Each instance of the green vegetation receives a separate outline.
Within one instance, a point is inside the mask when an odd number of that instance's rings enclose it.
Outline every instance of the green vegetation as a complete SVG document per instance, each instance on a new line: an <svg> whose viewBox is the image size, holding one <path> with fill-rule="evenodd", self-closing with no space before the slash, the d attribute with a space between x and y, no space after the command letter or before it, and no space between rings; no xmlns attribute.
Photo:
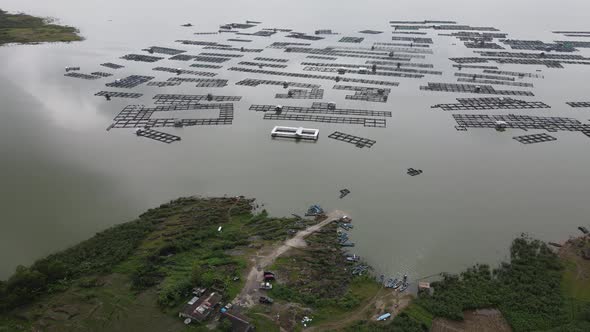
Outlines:
<svg viewBox="0 0 590 332"><path fill-rule="evenodd" d="M432 284L435 290L433 296L423 292L414 303L404 311L408 317L428 327L434 316L462 320L464 310L484 308L499 308L515 331L548 330L569 324L585 326L586 322L571 322L572 318L577 319L582 316L568 317L566 309L567 305L560 287L563 269L558 256L547 247L545 243L522 236L514 240L510 250L510 263L503 263L493 271L486 265L475 265L459 275L445 275L441 281ZM577 311L585 310L587 304Z"/></svg>
<svg viewBox="0 0 590 332"><path fill-rule="evenodd" d="M304 315L313 317L312 326L324 325L329 327L333 327L343 320L348 318L353 311L360 310L369 304L370 300L376 296L381 287L371 276L353 276L350 271L353 265L346 261L337 239L336 233L338 225L330 224L306 238L307 246L301 249L292 250L284 256L277 259L271 269L277 273L279 277L278 281L269 292L269 296L276 300L289 303L299 303L289 307L304 308L303 312L282 312L281 317L289 315L295 323L292 328L301 327L300 320Z"/></svg>
<svg viewBox="0 0 590 332"><path fill-rule="evenodd" d="M434 316L429 312L425 309L419 305L415 303L411 303L404 311L404 319L400 319L399 322L401 323L408 319L410 319L420 324L419 325L430 329ZM394 322L395 324L395 319Z"/></svg>
<svg viewBox="0 0 590 332"><path fill-rule="evenodd" d="M253 216L251 212L253 200L241 198L191 198L178 199L149 210L133 221L112 227L77 245L39 260L29 267L19 266L8 280L0 282L0 327L12 330L128 330L132 328L153 331L185 328L175 316L196 285L221 291L225 302L235 297L241 289L250 257L265 244L284 240L315 221L290 218L272 218L264 211ZM465 309L498 308L515 331L590 331L590 288L587 275L590 265L578 255L590 245L586 239L577 242L560 258L542 242L523 236L514 240L510 250L510 260L493 270L488 265L476 265L457 275L445 275L441 281L432 283L434 294L423 293L390 322L376 322L370 319L377 309L376 302L391 306L393 299L370 276L354 277L337 241L337 225L332 223L308 237L306 247L292 250L277 259L271 267L279 277L268 295L278 301L278 308L260 305L246 313L260 330L276 331L275 314L281 312L281 326L294 330L301 329L300 318L311 314L314 325L349 331L395 331L422 332L432 328L434 316L462 321ZM193 325L186 329L193 331L205 330L205 325ZM217 330L228 329L228 322L221 322Z"/></svg>
<svg viewBox="0 0 590 332"><path fill-rule="evenodd" d="M156 225L157 221L145 217L135 221L119 225L99 233L92 238L66 250L37 261L30 267L18 266L14 275L0 285L0 311L11 309L30 302L39 295L65 289L75 279L84 275L109 272L112 267L128 257L145 237Z"/></svg>
<svg viewBox="0 0 590 332"><path fill-rule="evenodd" d="M182 324L175 316L190 294L191 289L196 286L210 287L223 292L225 302L236 296L243 286L242 277L246 269L249 255L258 247L269 241L283 240L291 233L308 225L312 221L303 221L292 218L270 218L265 211L256 215L251 214L253 200L242 198L202 198L193 197L178 199L149 210L133 221L112 227L77 245L37 261L29 267L20 266L8 280L0 282L0 320L1 326L54 326L58 329L79 329L104 330L110 327L115 330L126 330L131 324L139 324L150 330L168 329L166 324ZM150 320L141 316L149 311ZM32 317L23 320L17 317Z"/></svg>
<svg viewBox="0 0 590 332"><path fill-rule="evenodd" d="M399 332L424 332L428 331L429 327L421 323L410 317L407 313L403 312L395 317L390 324L384 324L381 322L368 321L366 320L358 321L346 328L345 331L350 332L377 332L381 331L386 332L386 331Z"/></svg>
<svg viewBox="0 0 590 332"><path fill-rule="evenodd" d="M350 266L340 250L336 250L339 246L336 235L337 224L332 224L326 226L321 230L310 236L307 240L308 246L303 249L295 251L287 257L283 257L277 260L271 269L276 270L281 277L280 283L276 284L270 292L271 297L287 301L300 303L318 308L323 307L336 306L346 308L354 307L358 303L358 299L351 293L346 291L353 278L350 272L345 270Z"/></svg>
<svg viewBox="0 0 590 332"><path fill-rule="evenodd" d="M40 18L24 14L10 14L0 9L0 45L11 43L28 43L51 42L67 42L83 40L78 34L78 30L72 27L53 24L48 19Z"/></svg>

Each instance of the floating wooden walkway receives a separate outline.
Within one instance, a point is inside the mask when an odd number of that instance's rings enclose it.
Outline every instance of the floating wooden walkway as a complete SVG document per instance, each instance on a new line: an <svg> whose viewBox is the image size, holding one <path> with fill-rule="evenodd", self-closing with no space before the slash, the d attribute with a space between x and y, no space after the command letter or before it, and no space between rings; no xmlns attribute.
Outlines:
<svg viewBox="0 0 590 332"><path fill-rule="evenodd" d="M91 75L102 77L109 77L114 75L112 73L102 72L96 71L98 72L92 72Z"/></svg>
<svg viewBox="0 0 590 332"><path fill-rule="evenodd" d="M484 63L488 62L488 59L477 57L452 57L454 58L449 58L449 60L460 64L479 63ZM461 67L465 67L467 66L463 66ZM474 68L476 67L471 67Z"/></svg>
<svg viewBox="0 0 590 332"><path fill-rule="evenodd" d="M236 54L220 53L203 52L198 54L200 55L198 56L208 56L223 57L227 57L234 58L243 57L243 55L241 54ZM225 49L224 47L223 49Z"/></svg>
<svg viewBox="0 0 590 332"><path fill-rule="evenodd" d="M266 80L246 78L234 84L238 85L242 85L246 86L255 87L259 85L280 85L284 87L293 87L313 89L318 89L322 86L318 84L302 83L287 81Z"/></svg>
<svg viewBox="0 0 590 332"><path fill-rule="evenodd" d="M116 63L106 62L108 63L103 63L99 65L112 69L117 69L124 68L124 66L122 65L114 64Z"/></svg>
<svg viewBox="0 0 590 332"><path fill-rule="evenodd" d="M442 92L463 93L486 94L510 95L523 96L535 96L532 92L528 91L510 90L497 90L493 87L489 85L477 85L463 84L441 83L433 83L429 82L427 86L420 86L420 90L437 91Z"/></svg>
<svg viewBox="0 0 590 332"><path fill-rule="evenodd" d="M153 46L152 46L145 49L143 50L152 53L156 53L170 55L175 55L187 52L185 50L181 50L163 47Z"/></svg>
<svg viewBox="0 0 590 332"><path fill-rule="evenodd" d="M380 65L374 63L371 65L375 65L376 70L385 71L392 71L406 73L410 73L420 75L422 78L424 74L442 75L442 71L423 70L410 68L400 68L388 66ZM357 64L328 63L309 62L303 62L300 64L305 66L324 67L331 67L336 68L336 71L341 68L352 68L355 72L359 72L359 65ZM366 71L372 71L372 68L365 68ZM389 63L385 63L388 65L394 65ZM333 72L335 70L329 70Z"/></svg>
<svg viewBox="0 0 590 332"><path fill-rule="evenodd" d="M411 48L407 47L403 47L381 46L374 46L372 47L376 50L380 50L397 53L402 53L423 54L433 54L433 51L430 49ZM406 44L396 44L399 45L406 45ZM374 43L377 44L384 44L382 43ZM408 43L407 46L412 45Z"/></svg>
<svg viewBox="0 0 590 332"><path fill-rule="evenodd" d="M254 40L248 39L244 39L234 38L230 38L228 39L227 40L227 41L238 42L251 42Z"/></svg>
<svg viewBox="0 0 590 332"><path fill-rule="evenodd" d="M494 70L486 69L482 71L485 73L504 75L520 77L520 78L524 77L537 78L543 78L543 75L539 75L537 74L520 72L506 71Z"/></svg>
<svg viewBox="0 0 590 332"><path fill-rule="evenodd" d="M216 42L201 41L187 40L177 40L175 41L186 45L206 46L212 46L227 47L231 47L231 45L225 44L220 44Z"/></svg>
<svg viewBox="0 0 590 332"><path fill-rule="evenodd" d="M506 49L500 45L496 43L490 42L482 42L476 41L478 42L464 42L464 46L471 49L492 49L501 50Z"/></svg>
<svg viewBox="0 0 590 332"><path fill-rule="evenodd" d="M590 107L590 102L584 101L580 102L567 102L565 103L571 107L575 108L579 108Z"/></svg>
<svg viewBox="0 0 590 332"><path fill-rule="evenodd" d="M285 37L292 38L307 40L313 40L313 41L325 39L322 37L312 35L308 35L304 33L297 33L293 32L288 35Z"/></svg>
<svg viewBox="0 0 590 332"><path fill-rule="evenodd" d="M212 77L217 75L217 73L207 72L196 71L183 69L166 67L156 67L151 70L158 71L160 71L179 74L187 74L192 75L203 76Z"/></svg>
<svg viewBox="0 0 590 332"><path fill-rule="evenodd" d="M138 98L144 95L140 93L128 93L113 91L101 91L94 94L96 96L101 96L105 97L108 95L109 98Z"/></svg>
<svg viewBox="0 0 590 332"><path fill-rule="evenodd" d="M282 49L289 48L293 46L299 47L300 46L309 46L312 44L308 43L304 43L288 42L274 42L268 46L266 47L269 48L277 48Z"/></svg>
<svg viewBox="0 0 590 332"><path fill-rule="evenodd" d="M439 108L445 111L481 110L500 109L543 109L550 108L550 106L542 102L531 102L522 100L500 97L502 98L456 98L459 103L443 104L437 104L430 107L433 108Z"/></svg>
<svg viewBox="0 0 590 332"><path fill-rule="evenodd" d="M565 131L589 131L590 126L586 125L582 125L580 121L572 118L560 117L547 117L509 114L510 115L497 115L475 114L453 114L453 117L459 126L478 128L496 128L496 121L504 121L506 128L520 129L524 130L535 129L543 129L552 132L560 130Z"/></svg>
<svg viewBox="0 0 590 332"><path fill-rule="evenodd" d="M493 84L500 85L513 86L522 87L533 88L533 83L519 82L501 81L485 79L473 79L464 77L462 78L458 78L457 81L460 82L464 82L480 84Z"/></svg>
<svg viewBox="0 0 590 332"><path fill-rule="evenodd" d="M205 95L195 95L173 94L158 94L153 97L155 104L197 104L201 102L207 101L212 102L227 102L240 101L242 97L240 96L221 96L209 94Z"/></svg>
<svg viewBox="0 0 590 332"><path fill-rule="evenodd" d="M152 108L148 108L142 105L128 105L114 118L113 122L109 128L131 128L176 127L206 125L231 125L233 121L233 104L229 103L223 104L210 104L188 105L172 105L160 106ZM202 109L219 109L219 116L215 118L186 119L172 118L151 118L154 112L178 111L187 110L199 110Z"/></svg>
<svg viewBox="0 0 590 332"><path fill-rule="evenodd" d="M516 136L512 138L523 144L529 144L553 141L557 140L558 139L554 137L545 133L539 133L541 134L536 134L517 136Z"/></svg>
<svg viewBox="0 0 590 332"><path fill-rule="evenodd" d="M395 30L397 31L393 31L392 34L396 34L411 35L424 35L428 34L426 32L416 31L403 31Z"/></svg>
<svg viewBox="0 0 590 332"><path fill-rule="evenodd" d="M124 88L132 88L147 82L155 78L156 77L150 76L135 75L131 75L125 78L116 80L113 82L105 84L105 85L109 87Z"/></svg>
<svg viewBox="0 0 590 332"><path fill-rule="evenodd" d="M196 55L183 54L179 54L169 58L169 60L184 61L188 61L192 60L196 58Z"/></svg>
<svg viewBox="0 0 590 332"><path fill-rule="evenodd" d="M136 132L137 137L138 136L143 137L155 140L161 142L169 144L180 140L182 139L178 136L162 132L151 129L138 128Z"/></svg>
<svg viewBox="0 0 590 332"><path fill-rule="evenodd" d="M367 34L371 34L376 35L374 34L379 34L383 33L383 31L373 30L362 30L358 32L360 33Z"/></svg>
<svg viewBox="0 0 590 332"><path fill-rule="evenodd" d="M500 69L496 66L478 65L467 65L457 64L453 64L452 66L459 69L463 68L478 69L491 69L495 70Z"/></svg>
<svg viewBox="0 0 590 332"><path fill-rule="evenodd" d="M93 80L101 78L98 76L81 73L75 72L67 72L69 73L65 73L64 76L69 77L78 78L80 79Z"/></svg>
<svg viewBox="0 0 590 332"><path fill-rule="evenodd" d="M434 66L433 64L419 63L411 63L399 62L395 62L395 60L385 61L368 60L364 62L367 64L373 64L389 66L395 66L396 68L403 67L408 67L427 68L433 68Z"/></svg>
<svg viewBox="0 0 590 332"><path fill-rule="evenodd" d="M311 55L307 55L306 58L314 59L331 60L335 60L338 58L336 57L325 56Z"/></svg>
<svg viewBox="0 0 590 332"><path fill-rule="evenodd" d="M189 65L191 66L189 67L202 68L216 69L220 69L224 66L218 65L206 64L194 63Z"/></svg>
<svg viewBox="0 0 590 332"><path fill-rule="evenodd" d="M332 89L340 90L344 90L355 91L355 95L346 95L344 99L353 100L373 102L387 102L389 93L392 91L388 88L381 88L367 87L344 85L334 85Z"/></svg>
<svg viewBox="0 0 590 332"><path fill-rule="evenodd" d="M370 148L377 142L374 140L368 139L353 135L347 134L337 131L334 132L327 137L337 140L352 144L360 148L366 147Z"/></svg>
<svg viewBox="0 0 590 332"><path fill-rule="evenodd" d="M204 62L221 63L231 60L233 58L224 57L204 56L195 56L194 59L196 61Z"/></svg>
<svg viewBox="0 0 590 332"><path fill-rule="evenodd" d="M347 69L346 71L347 73L377 76L404 77L402 78L422 78L425 76L421 74L416 74L397 72L374 72L366 68L362 69L358 68L356 69ZM334 73L339 72L340 68L329 67L325 67L307 66L303 68L303 71L328 72Z"/></svg>
<svg viewBox="0 0 590 332"><path fill-rule="evenodd" d="M398 82L384 81L373 80L357 79L344 77L334 76L318 75L298 73L289 72L285 72L266 70L255 69L236 67L232 67L227 70L233 71L246 72L261 74L294 77L308 78L315 79L323 79L339 81L347 82L366 83L364 84L382 85L397 86L400 84Z"/></svg>
<svg viewBox="0 0 590 332"><path fill-rule="evenodd" d="M201 78L190 78L176 77L172 77L167 80L167 81L174 82L181 82L179 83L185 82L198 83L194 86L199 87L205 87L209 88L218 87L223 87L227 86L228 79L224 79Z"/></svg>
<svg viewBox="0 0 590 332"><path fill-rule="evenodd" d="M538 59L548 60L575 60L586 61L590 60L590 58L587 58L581 55L563 54L534 53L516 52L503 52L481 51L475 51L484 57L492 57L497 58L501 57L512 58Z"/></svg>
<svg viewBox="0 0 590 332"><path fill-rule="evenodd" d="M557 43L566 44L567 44L573 47L580 48L590 48L590 41L556 41Z"/></svg>
<svg viewBox="0 0 590 332"><path fill-rule="evenodd" d="M309 90L305 89L289 89L287 93L279 93L275 95L275 98L284 99L323 99L324 89L313 89Z"/></svg>
<svg viewBox="0 0 590 332"><path fill-rule="evenodd" d="M255 57L254 60L260 61L271 62L276 62L285 63L289 61L289 59L279 58L260 57Z"/></svg>
<svg viewBox="0 0 590 332"><path fill-rule="evenodd" d="M335 117L331 116L309 115L285 114L265 114L263 118L265 120L299 121L322 122L328 123L345 124L355 124L362 125L366 127L386 128L386 119L376 119L353 117Z"/></svg>
<svg viewBox="0 0 590 332"><path fill-rule="evenodd" d="M473 31L499 31L499 29L492 27L474 27L466 25L437 25L433 27L436 30L454 30Z"/></svg>
<svg viewBox="0 0 590 332"><path fill-rule="evenodd" d="M507 34L503 33L479 32L469 31L461 31L457 32L442 34L437 34L440 36L450 36L458 38L461 40L480 40L505 39L507 36Z"/></svg>
<svg viewBox="0 0 590 332"><path fill-rule="evenodd" d="M287 66L286 64L270 63L256 62L246 61L242 61L237 64L239 65L254 66L262 68L264 67L277 68L286 68Z"/></svg>
<svg viewBox="0 0 590 332"><path fill-rule="evenodd" d="M236 51L248 53L259 53L263 51L263 49L251 49L242 47L240 48L229 47L219 46L205 46L204 49L213 49L227 51Z"/></svg>
<svg viewBox="0 0 590 332"><path fill-rule="evenodd" d="M252 33L244 32L237 32L236 35L240 35L255 36L269 37L277 33L277 31L269 30L263 30L265 29Z"/></svg>
<svg viewBox="0 0 590 332"><path fill-rule="evenodd" d="M367 54L374 54L376 53L366 52L361 53L355 52L338 50L328 49L318 49L297 47L286 48L285 52L295 53L299 53L332 56L343 57L362 58L367 59L386 60L409 61L413 58L424 58L424 55L406 54L400 54L392 56L387 56L387 54L379 55L364 55Z"/></svg>
<svg viewBox="0 0 590 332"><path fill-rule="evenodd" d="M456 73L453 75L460 77L467 77L475 79L483 78L484 79L498 80L515 81L515 77L510 77L495 75L478 74L464 73Z"/></svg>
<svg viewBox="0 0 590 332"><path fill-rule="evenodd" d="M264 105L254 104L250 106L250 110L261 112L276 112L277 114L288 113L320 114L341 115L370 116L368 117L391 117L392 115L390 111L380 111L357 109L342 109L330 106L329 103L314 102L311 107L289 106L283 106L278 111L276 105Z"/></svg>
<svg viewBox="0 0 590 332"><path fill-rule="evenodd" d="M164 59L163 57L152 56L135 54L128 54L123 56L122 55L121 59L130 60L130 61L149 62L155 62Z"/></svg>
<svg viewBox="0 0 590 332"><path fill-rule="evenodd" d="M176 86L180 85L182 83L179 81L151 81L147 83L147 87L148 86L165 87Z"/></svg>
<svg viewBox="0 0 590 332"><path fill-rule="evenodd" d="M250 110L266 112L263 119L268 120L278 120L301 121L321 122L345 124L355 124L362 125L366 127L375 127L386 128L386 119L379 119L360 117L342 117L318 115L309 115L311 114L350 115L360 115L380 117L391 116L391 112L386 112L352 109L339 109L330 103L324 103L314 102L311 107L282 106L268 105L251 105ZM304 113L304 115L298 114L287 114L290 113Z"/></svg>
<svg viewBox="0 0 590 332"><path fill-rule="evenodd" d="M394 36L393 35L392 40L397 41L404 41L421 44L433 44L433 42L432 38L420 37L404 37Z"/></svg>
<svg viewBox="0 0 590 332"><path fill-rule="evenodd" d="M507 45L511 46L511 49L525 50L549 51L564 52L573 52L578 50L575 47L571 46L566 43L547 43L537 40L517 40L505 39L501 41Z"/></svg>
<svg viewBox="0 0 590 332"><path fill-rule="evenodd" d="M360 43L365 39L362 37L343 37L337 42L352 43Z"/></svg>

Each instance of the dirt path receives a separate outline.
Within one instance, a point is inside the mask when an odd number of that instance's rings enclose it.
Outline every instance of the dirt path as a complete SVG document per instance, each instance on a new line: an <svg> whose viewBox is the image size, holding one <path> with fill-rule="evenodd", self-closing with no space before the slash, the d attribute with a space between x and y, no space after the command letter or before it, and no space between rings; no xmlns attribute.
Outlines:
<svg viewBox="0 0 590 332"><path fill-rule="evenodd" d="M256 299L259 295L259 285L263 278L264 269L269 266L280 256L286 252L291 248L301 248L306 246L305 238L323 227L345 215L342 211L336 210L329 213L326 219L318 223L298 232L291 238L287 240L281 245L274 248L269 252L255 257L252 260L253 265L247 276L244 286L239 294L232 302L243 307L249 307L256 304Z"/></svg>

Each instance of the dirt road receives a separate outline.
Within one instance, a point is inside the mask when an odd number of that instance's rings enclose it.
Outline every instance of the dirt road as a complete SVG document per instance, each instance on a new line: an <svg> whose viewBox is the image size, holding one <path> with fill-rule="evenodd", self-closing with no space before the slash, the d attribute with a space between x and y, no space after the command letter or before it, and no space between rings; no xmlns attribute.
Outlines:
<svg viewBox="0 0 590 332"><path fill-rule="evenodd" d="M263 272L268 266L272 265L276 258L287 252L291 248L301 248L306 246L305 238L330 223L339 219L345 215L342 211L336 210L327 214L327 218L319 223L311 226L298 232L291 238L287 240L281 245L275 247L269 252L257 254L252 260L253 265L247 276L244 287L238 295L231 303L245 307L249 307L255 304L259 295L259 285L263 278Z"/></svg>

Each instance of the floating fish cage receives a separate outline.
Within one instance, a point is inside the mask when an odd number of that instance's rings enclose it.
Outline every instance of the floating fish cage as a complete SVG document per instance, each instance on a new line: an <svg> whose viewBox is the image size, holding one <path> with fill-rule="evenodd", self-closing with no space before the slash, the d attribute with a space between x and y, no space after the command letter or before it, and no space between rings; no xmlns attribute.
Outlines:
<svg viewBox="0 0 590 332"><path fill-rule="evenodd" d="M124 68L124 66L122 65L117 64L108 62L107 63L103 63L99 65L112 69L117 69Z"/></svg>
<svg viewBox="0 0 590 332"><path fill-rule="evenodd" d="M311 140L317 140L319 137L319 130L317 129L299 127L295 127L275 126L271 132L271 137L278 137L298 139Z"/></svg>
<svg viewBox="0 0 590 332"><path fill-rule="evenodd" d="M558 139L554 137L545 133L539 133L541 134L536 134L517 136L516 136L512 138L523 144L529 144L553 141L557 140Z"/></svg>

